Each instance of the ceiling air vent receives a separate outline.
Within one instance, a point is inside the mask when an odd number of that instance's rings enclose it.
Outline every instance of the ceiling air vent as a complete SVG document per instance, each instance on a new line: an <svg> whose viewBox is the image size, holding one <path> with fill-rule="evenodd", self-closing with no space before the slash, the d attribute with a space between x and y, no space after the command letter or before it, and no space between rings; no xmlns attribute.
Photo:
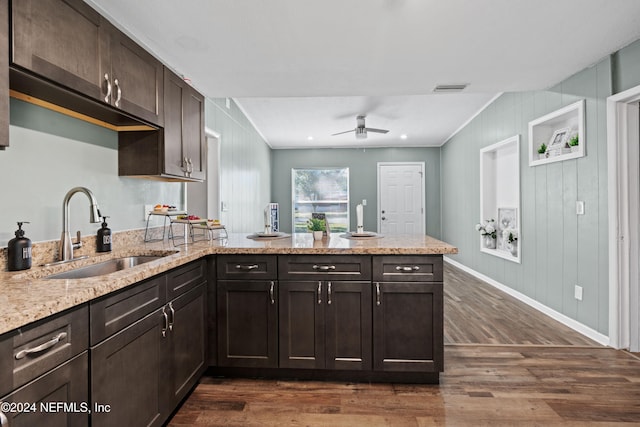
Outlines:
<svg viewBox="0 0 640 427"><path fill-rule="evenodd" d="M433 92L438 93L451 93L460 92L464 90L468 85L466 84L444 84L440 85L437 85L433 90Z"/></svg>

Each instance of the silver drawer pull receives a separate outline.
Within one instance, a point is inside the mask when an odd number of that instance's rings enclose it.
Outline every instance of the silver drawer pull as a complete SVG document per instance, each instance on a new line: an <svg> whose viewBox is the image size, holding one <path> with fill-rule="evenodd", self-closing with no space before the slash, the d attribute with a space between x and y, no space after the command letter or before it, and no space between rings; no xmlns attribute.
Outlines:
<svg viewBox="0 0 640 427"><path fill-rule="evenodd" d="M313 265L313 267L311 267L315 270L326 271L334 270L336 269L335 265Z"/></svg>
<svg viewBox="0 0 640 427"><path fill-rule="evenodd" d="M275 303L275 298L274 294L275 282L273 281L270 282L270 287L269 291L270 299L271 304L274 305Z"/></svg>
<svg viewBox="0 0 640 427"><path fill-rule="evenodd" d="M37 353L47 350L54 346L67 337L67 332L61 332L52 338L51 340L31 349L22 350L17 353L14 358L18 360L23 358L30 354Z"/></svg>
<svg viewBox="0 0 640 427"><path fill-rule="evenodd" d="M396 266L396 271L411 272L420 270L420 267L418 266Z"/></svg>
<svg viewBox="0 0 640 427"><path fill-rule="evenodd" d="M322 289L322 282L320 281L318 282L317 295L317 301L318 305L321 305L322 303L322 299L321 295Z"/></svg>
<svg viewBox="0 0 640 427"><path fill-rule="evenodd" d="M381 295L380 284L378 283L376 283L376 305L379 306L381 305Z"/></svg>
<svg viewBox="0 0 640 427"><path fill-rule="evenodd" d="M259 268L260 267L256 264L248 265L241 265L239 264L234 267L238 270L242 270L249 271L254 270Z"/></svg>

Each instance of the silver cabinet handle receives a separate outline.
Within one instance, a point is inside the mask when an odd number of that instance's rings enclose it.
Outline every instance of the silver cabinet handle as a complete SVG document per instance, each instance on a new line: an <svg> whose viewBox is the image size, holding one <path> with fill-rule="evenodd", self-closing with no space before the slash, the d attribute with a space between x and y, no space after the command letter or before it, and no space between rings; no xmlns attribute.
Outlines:
<svg viewBox="0 0 640 427"><path fill-rule="evenodd" d="M108 103L110 102L109 99L111 97L112 89L111 83L109 79L109 77L107 73L105 73L104 78L105 81L107 85L107 92L104 99L105 102Z"/></svg>
<svg viewBox="0 0 640 427"><path fill-rule="evenodd" d="M67 337L67 332L61 332L54 336L51 340L44 343L35 347L28 349L22 350L15 354L15 359L18 360L23 358L30 354L37 353L47 350L51 348Z"/></svg>
<svg viewBox="0 0 640 427"><path fill-rule="evenodd" d="M122 93L119 83L118 78L114 79L114 84L116 87L117 91L117 95L114 105L119 108L120 106L121 97Z"/></svg>
<svg viewBox="0 0 640 427"><path fill-rule="evenodd" d="M275 303L274 290L275 286L275 282L271 280L270 285L270 291L269 289L270 301L273 306Z"/></svg>
<svg viewBox="0 0 640 427"><path fill-rule="evenodd" d="M332 284L333 283L329 282L327 284L327 289L328 295L327 304L330 305L332 304L332 298L331 300L332 294Z"/></svg>
<svg viewBox="0 0 640 427"><path fill-rule="evenodd" d="M322 290L322 282L320 281L318 282L317 295L317 301L318 305L322 304L321 294Z"/></svg>
<svg viewBox="0 0 640 427"><path fill-rule="evenodd" d="M376 305L379 306L381 305L381 297L380 284L378 283L376 283Z"/></svg>
<svg viewBox="0 0 640 427"><path fill-rule="evenodd" d="M162 313L164 320L164 326L161 331L163 337L166 337L168 328L169 328L169 321L168 316L165 310L165 307L162 308Z"/></svg>
<svg viewBox="0 0 640 427"><path fill-rule="evenodd" d="M396 271L411 272L420 270L420 267L418 266L396 266Z"/></svg>
<svg viewBox="0 0 640 427"><path fill-rule="evenodd" d="M336 269L335 265L313 265L313 267L311 267L315 270L326 271L334 270Z"/></svg>
<svg viewBox="0 0 640 427"><path fill-rule="evenodd" d="M4 413L0 412L0 426L3 427L8 427L9 425L9 421L7 417L6 417Z"/></svg>
<svg viewBox="0 0 640 427"><path fill-rule="evenodd" d="M244 265L238 264L234 267L238 270L250 271L253 270L257 269L260 267L256 264L248 265Z"/></svg>
<svg viewBox="0 0 640 427"><path fill-rule="evenodd" d="M169 304L169 309L171 314L168 327L169 331L173 331L173 327L175 319L175 311L171 301Z"/></svg>

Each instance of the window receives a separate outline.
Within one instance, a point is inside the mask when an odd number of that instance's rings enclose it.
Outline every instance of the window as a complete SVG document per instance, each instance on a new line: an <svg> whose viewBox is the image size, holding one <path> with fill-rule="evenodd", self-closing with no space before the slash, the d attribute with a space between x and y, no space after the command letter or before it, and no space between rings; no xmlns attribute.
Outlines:
<svg viewBox="0 0 640 427"><path fill-rule="evenodd" d="M313 212L325 213L331 232L346 232L349 228L349 168L314 168L312 169L292 169L293 232L305 232L307 222Z"/></svg>

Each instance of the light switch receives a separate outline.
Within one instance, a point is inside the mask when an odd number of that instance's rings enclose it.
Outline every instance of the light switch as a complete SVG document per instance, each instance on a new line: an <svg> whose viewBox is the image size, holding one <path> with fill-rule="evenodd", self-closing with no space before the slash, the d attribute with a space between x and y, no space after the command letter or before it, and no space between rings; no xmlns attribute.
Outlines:
<svg viewBox="0 0 640 427"><path fill-rule="evenodd" d="M230 209L228 209L228 205L227 202L223 201L221 203L221 210L222 212L226 212Z"/></svg>
<svg viewBox="0 0 640 427"><path fill-rule="evenodd" d="M576 300L581 301L582 301L583 297L583 289L581 286L575 285L574 296Z"/></svg>
<svg viewBox="0 0 640 427"><path fill-rule="evenodd" d="M585 213L585 206L584 201L576 201L576 214L579 215L584 215Z"/></svg>
<svg viewBox="0 0 640 427"><path fill-rule="evenodd" d="M362 200L362 205L365 206L367 205L367 200L365 199Z"/></svg>

